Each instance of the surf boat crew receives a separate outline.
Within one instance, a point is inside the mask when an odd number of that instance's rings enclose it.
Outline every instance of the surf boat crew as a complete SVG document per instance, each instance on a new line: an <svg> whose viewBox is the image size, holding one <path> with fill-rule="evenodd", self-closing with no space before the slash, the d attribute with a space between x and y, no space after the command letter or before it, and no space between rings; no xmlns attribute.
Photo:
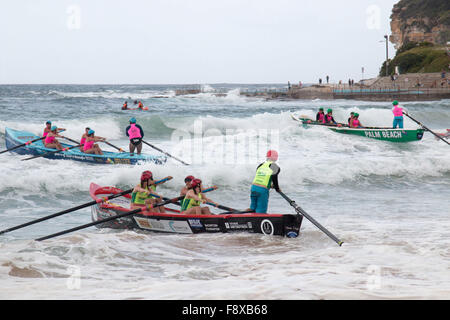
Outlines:
<svg viewBox="0 0 450 320"><path fill-rule="evenodd" d="M250 196L251 200L250 209L251 210L257 213L267 213L268 208L269 196L270 189L273 188L277 191L280 191L278 180L278 176L280 172L280 167L275 163L278 159L278 155L277 151L273 150L268 150L266 157L266 161L257 167L256 174L251 187L251 192Z"/></svg>
<svg viewBox="0 0 450 320"><path fill-rule="evenodd" d="M103 155L103 153L99 146L95 142L101 141L105 141L107 139L106 138L95 136L95 131L91 129L87 132L87 134L86 139L83 148L83 152L89 154Z"/></svg>
<svg viewBox="0 0 450 320"><path fill-rule="evenodd" d="M360 121L359 120L359 115L358 113L354 113L354 115L350 122L350 127L353 128L363 128L363 127Z"/></svg>
<svg viewBox="0 0 450 320"><path fill-rule="evenodd" d="M324 117L324 123L329 124L336 124L338 123L334 120L333 113L332 109L329 109L328 108L327 113Z"/></svg>
<svg viewBox="0 0 450 320"><path fill-rule="evenodd" d="M80 140L80 151L84 152L84 144L86 143L86 139L88 135L88 133L91 129L88 127L85 128L85 134L84 132Z"/></svg>
<svg viewBox="0 0 450 320"><path fill-rule="evenodd" d="M191 182L187 192L181 204L181 213L191 215L210 215L211 213L209 207L201 207L201 204L208 202L218 205L215 202L205 196L202 192L202 181L199 179L193 179Z"/></svg>
<svg viewBox="0 0 450 320"><path fill-rule="evenodd" d="M316 115L316 121L321 123L325 123L325 117L324 108L320 108L318 113Z"/></svg>
<svg viewBox="0 0 450 320"><path fill-rule="evenodd" d="M51 129L52 127L52 123L50 120L46 122L46 125L43 132L43 137L46 137L48 133L52 131ZM57 128L57 131L58 133L65 130L64 128Z"/></svg>
<svg viewBox="0 0 450 320"><path fill-rule="evenodd" d="M130 153L132 156L135 150L136 148L137 150L137 155L141 154L142 148L142 138L144 137L144 133L142 128L138 123L137 125L136 120L134 117L129 120L130 125L125 129L126 133L126 134L129 138L130 141L129 146Z"/></svg>
<svg viewBox="0 0 450 320"><path fill-rule="evenodd" d="M393 127L395 130L398 126L401 129L405 128L404 127L404 122L403 113L406 112L407 114L407 110L406 109L399 106L399 102L396 100L392 103L394 107L392 109L393 115L394 113Z"/></svg>
<svg viewBox="0 0 450 320"><path fill-rule="evenodd" d="M44 144L44 146L47 148L53 149L62 150L63 148L59 141L55 138L57 137L64 138L64 137L58 134L58 130L57 126L53 126L49 129L51 130L45 135Z"/></svg>
<svg viewBox="0 0 450 320"><path fill-rule="evenodd" d="M180 192L180 196L185 196L188 191L189 190L191 186L191 182L196 178L191 175L189 175L184 179L185 185L181 190Z"/></svg>
<svg viewBox="0 0 450 320"><path fill-rule="evenodd" d="M152 172L147 170L141 174L140 183L134 187L132 192L131 205L131 209L146 208L149 212L164 213L165 210L164 206L153 208L154 205L163 201L161 196L156 193L156 186L155 182L153 178ZM150 195L154 194L155 196Z"/></svg>

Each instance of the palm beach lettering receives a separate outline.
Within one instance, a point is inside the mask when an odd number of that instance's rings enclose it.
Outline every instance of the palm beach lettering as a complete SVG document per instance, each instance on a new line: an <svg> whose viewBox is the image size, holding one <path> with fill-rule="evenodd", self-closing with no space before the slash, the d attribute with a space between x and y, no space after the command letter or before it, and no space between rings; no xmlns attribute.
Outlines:
<svg viewBox="0 0 450 320"><path fill-rule="evenodd" d="M398 139L402 138L402 132L400 131L371 131L365 130L367 131L364 131L366 137L375 138L393 138Z"/></svg>

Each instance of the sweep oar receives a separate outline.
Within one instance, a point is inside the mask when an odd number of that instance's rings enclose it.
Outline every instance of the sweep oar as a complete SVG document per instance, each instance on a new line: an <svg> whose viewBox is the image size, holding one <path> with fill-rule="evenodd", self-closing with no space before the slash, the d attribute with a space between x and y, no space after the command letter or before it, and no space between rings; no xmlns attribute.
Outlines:
<svg viewBox="0 0 450 320"><path fill-rule="evenodd" d="M102 203L115 198L131 193L134 189L131 189L97 200L92 201L72 208L68 209L46 216L26 223L13 227L0 231L0 235L9 232L19 229L53 218L75 211L94 205L98 203ZM172 177L167 177L163 179L154 183L156 184L160 184L172 179Z"/></svg>
<svg viewBox="0 0 450 320"><path fill-rule="evenodd" d="M283 192L279 191L277 192L295 209L297 213L305 217L317 227L327 235L341 247L343 243L344 242L340 240L330 232L313 218L308 214L292 200L286 196Z"/></svg>
<svg viewBox="0 0 450 320"><path fill-rule="evenodd" d="M404 116L405 115L415 122L434 135L438 138L440 139L449 145L450 145L450 143L447 141L442 137L431 130L417 120L412 117L407 113L403 112Z"/></svg>
<svg viewBox="0 0 450 320"><path fill-rule="evenodd" d="M32 140L28 141L24 143L13 147L2 151L0 151L0 154L17 149L21 147L27 146L35 142L45 139L47 137L41 137L43 138L39 138Z"/></svg>
<svg viewBox="0 0 450 320"><path fill-rule="evenodd" d="M136 214L146 209L147 208L140 208L134 210L103 219L90 223L86 224L70 229L66 230L53 234L43 237L36 239L36 241L40 241L52 238L69 233L83 229L103 223L135 214ZM163 206L172 202L175 202L180 200L184 197L182 196L176 198L170 199L161 203L153 205L153 208Z"/></svg>
<svg viewBox="0 0 450 320"><path fill-rule="evenodd" d="M29 160L33 159L46 156L52 154L54 154L66 151L82 146L84 144L80 144L78 145L73 146L65 148L64 148L61 150L57 150L49 152L42 154L27 158L20 160L23 161Z"/></svg>
<svg viewBox="0 0 450 320"><path fill-rule="evenodd" d="M142 142L153 148L158 151L178 161L184 164L185 165L189 165L189 164L177 158L162 150L143 140L142 141Z"/></svg>

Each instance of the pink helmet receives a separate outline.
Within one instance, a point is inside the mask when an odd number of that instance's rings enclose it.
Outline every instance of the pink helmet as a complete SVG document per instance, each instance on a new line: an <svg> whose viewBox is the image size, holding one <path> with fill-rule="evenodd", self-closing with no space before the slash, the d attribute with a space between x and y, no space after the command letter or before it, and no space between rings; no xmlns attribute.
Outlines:
<svg viewBox="0 0 450 320"><path fill-rule="evenodd" d="M267 153L267 159L274 161L277 161L278 159L278 152L274 150L269 150Z"/></svg>

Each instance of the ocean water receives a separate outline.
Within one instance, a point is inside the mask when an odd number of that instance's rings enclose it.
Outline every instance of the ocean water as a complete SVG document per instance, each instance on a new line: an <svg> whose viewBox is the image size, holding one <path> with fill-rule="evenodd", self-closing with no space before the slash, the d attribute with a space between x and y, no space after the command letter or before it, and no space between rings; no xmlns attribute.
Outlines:
<svg viewBox="0 0 450 320"><path fill-rule="evenodd" d="M238 90L277 89L284 85L202 85L202 93L178 96L175 91L191 87L168 85L26 85L0 86L0 150L5 149L4 132L6 127L40 134L47 119L68 130L63 134L78 140L87 125L112 143L126 149L128 144L124 131L130 117L135 116L144 129L146 141L191 164L187 167L172 159L165 165L92 165L77 162L39 158L31 161L20 161L25 157L12 153L0 154L0 230L91 201L88 191L90 183L128 188L136 184L142 170L152 170L156 178L174 176L158 190L168 197L177 197L185 176L191 174L202 179L205 185L217 185L218 189L208 195L217 202L240 210L249 207L249 190L256 168L269 148L276 148L280 155L280 188L307 212L345 243L341 248L305 218L299 238L289 239L244 233L229 234L169 235L90 228L41 242L33 239L90 222L90 209L84 209L0 236L0 299L239 299L450 299L450 147L427 132L422 141L400 144L338 134L324 128L303 128L290 118L291 113L313 117L319 107L333 108L335 119L344 122L351 111L359 112L362 123L367 126L391 126L392 120L391 105L379 102L304 100L289 101L242 97ZM414 117L433 130L441 132L450 127L450 101L402 103ZM288 203L272 190L268 211L275 213L295 213ZM143 101L150 111L122 111L121 106L126 99L130 107L135 99ZM417 124L406 118L405 128L418 128ZM159 154L157 150L144 146L144 153ZM100 146L106 150L115 150L105 144Z"/></svg>

